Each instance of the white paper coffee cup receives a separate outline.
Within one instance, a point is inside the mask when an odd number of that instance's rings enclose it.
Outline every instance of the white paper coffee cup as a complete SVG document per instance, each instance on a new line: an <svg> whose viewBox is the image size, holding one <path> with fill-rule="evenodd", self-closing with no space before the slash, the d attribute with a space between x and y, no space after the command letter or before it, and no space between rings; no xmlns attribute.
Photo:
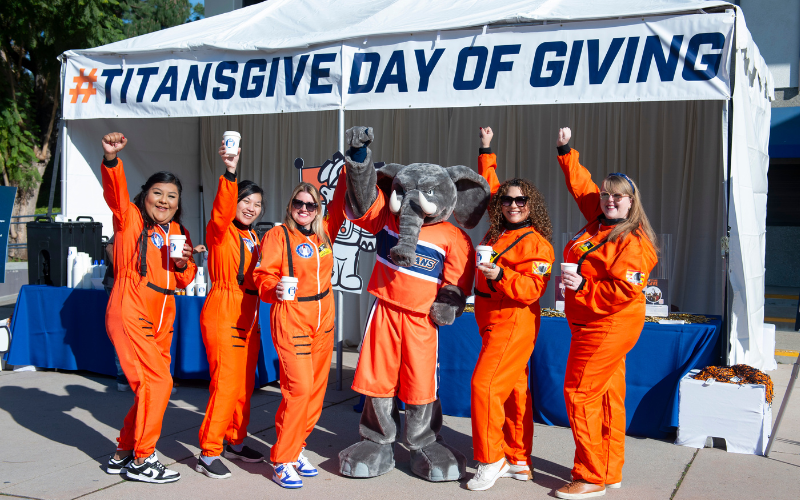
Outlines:
<svg viewBox="0 0 800 500"><path fill-rule="evenodd" d="M476 247L477 259L477 264L487 263L487 264L491 262L491 258L493 250L491 246L480 245Z"/></svg>
<svg viewBox="0 0 800 500"><path fill-rule="evenodd" d="M207 285L204 283L197 283L196 286L196 295L200 297L205 297L206 295Z"/></svg>
<svg viewBox="0 0 800 500"><path fill-rule="evenodd" d="M186 241L186 235L169 235L170 251L170 258L183 258L183 253L184 245Z"/></svg>
<svg viewBox="0 0 800 500"><path fill-rule="evenodd" d="M564 271L569 271L575 273L577 273L578 269L578 264L574 263L561 263L561 271L563 276Z"/></svg>
<svg viewBox="0 0 800 500"><path fill-rule="evenodd" d="M226 131L223 136L223 140L225 148L226 155L231 156L237 156L241 137L239 133L234 131Z"/></svg>
<svg viewBox="0 0 800 500"><path fill-rule="evenodd" d="M195 294L195 290L196 284L194 283L190 283L186 286L185 290L187 296L194 296Z"/></svg>
<svg viewBox="0 0 800 500"><path fill-rule="evenodd" d="M293 301L295 298L298 282L298 278L291 277L287 276L284 276L280 279L284 289L281 299L285 301Z"/></svg>

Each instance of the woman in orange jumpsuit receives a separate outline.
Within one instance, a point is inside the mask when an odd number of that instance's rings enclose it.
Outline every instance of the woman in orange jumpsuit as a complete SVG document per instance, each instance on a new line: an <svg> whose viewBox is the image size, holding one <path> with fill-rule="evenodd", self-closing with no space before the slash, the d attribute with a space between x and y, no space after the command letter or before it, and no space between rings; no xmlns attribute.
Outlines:
<svg viewBox="0 0 800 500"><path fill-rule="evenodd" d="M318 472L303 454L307 439L320 416L331 362L335 313L331 282L333 267L332 244L344 219L343 206L345 190L344 172L341 173L333 199L327 208L327 215L323 218L319 191L311 184L301 183L294 190L286 210L283 225L271 229L264 237L262 245L264 252L260 265L254 272L254 277L261 299L271 304L270 325L274 345L280 361L280 380L282 399L275 418L277 438L270 454L274 469L273 481L285 488L302 488L302 477L316 476ZM284 286L281 282L282 277L292 277L298 280L293 300L283 300Z"/></svg>
<svg viewBox="0 0 800 500"><path fill-rule="evenodd" d="M218 150L227 170L220 178L206 237L210 249L208 267L213 286L205 302L200 318L201 329L210 368L210 395L204 419L199 431L199 439L202 452L194 469L212 478L228 478L231 472L219 459L220 455L232 460L241 460L247 462L261 462L265 458L262 454L242 444L247 432L250 414L250 400L254 385L255 373L260 347L260 332L258 320L260 299L252 276L260 255L259 241L251 226L261 214L263 190L251 181L236 182L236 170L241 150L234 156L227 156L224 145ZM228 442L223 451L223 438Z"/></svg>
<svg viewBox="0 0 800 500"><path fill-rule="evenodd" d="M643 208L639 189L627 175L620 173L609 174L599 187L592 181L590 173L579 163L579 153L568 146L571 133L568 127L558 130L558 161L565 175L567 186L588 223L567 245L563 254L564 262L577 264L577 273L565 269L561 276L566 289L565 312L573 334L566 370L564 393L567 411L576 446L572 482L555 491L557 498L580 499L604 495L606 487L617 488L621 487L626 425L625 404L625 357L636 343L644 325L645 299L642 291L657 260L656 237Z"/></svg>
<svg viewBox="0 0 800 500"><path fill-rule="evenodd" d="M528 361L532 355L540 321L539 299L545 291L554 259L554 252L551 243L552 227L543 196L532 184L522 179L513 179L500 184L496 174L496 158L489 147L493 134L491 128L481 128L482 147L479 158L479 172L488 181L492 191L492 197L488 208L491 225L481 244L493 247L491 262L479 264L475 288L475 315L483 341L481 350L471 381L471 409L474 457L478 463L476 475L466 485L471 490L487 490L501 477L511 477L521 480L532 479L530 459L533 436L532 401L528 383Z"/></svg>
<svg viewBox="0 0 800 500"><path fill-rule="evenodd" d="M131 204L122 162L116 155L128 142L121 133L110 133L103 137L104 160L101 167L104 197L112 212L115 237L114 254L114 284L109 300L106 316L106 329L118 355L122 369L135 395L134 403L126 417L118 441L117 451L108 461L107 472L111 474L124 473L129 479L154 483L175 482L181 477L179 473L165 468L159 461L155 449L173 384L170 372L170 350L175 312L174 288L184 288L194 280L196 267L192 259L192 245L188 234L180 223L181 211L181 184L177 177L167 171L151 175ZM170 258L169 235L185 235L182 258Z"/></svg>

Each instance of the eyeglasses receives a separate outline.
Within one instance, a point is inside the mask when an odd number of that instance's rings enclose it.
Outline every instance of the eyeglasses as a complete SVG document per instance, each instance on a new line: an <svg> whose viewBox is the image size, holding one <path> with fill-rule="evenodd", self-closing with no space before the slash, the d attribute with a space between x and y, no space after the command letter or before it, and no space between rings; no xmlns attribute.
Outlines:
<svg viewBox="0 0 800 500"><path fill-rule="evenodd" d="M502 206L509 207L514 203L518 207L522 207L526 205L528 201L529 197L525 196L512 197L510 196L501 196L500 199Z"/></svg>
<svg viewBox="0 0 800 500"><path fill-rule="evenodd" d="M630 197L630 195L619 193L611 195L613 194L606 192L600 192L600 197L601 201L605 201L609 199L612 196L615 202L619 202L623 199L621 198Z"/></svg>
<svg viewBox="0 0 800 500"><path fill-rule="evenodd" d="M292 199L292 208L296 210L301 210L305 206L306 210L310 212L316 211L318 208L318 204L314 202L304 202L297 199Z"/></svg>

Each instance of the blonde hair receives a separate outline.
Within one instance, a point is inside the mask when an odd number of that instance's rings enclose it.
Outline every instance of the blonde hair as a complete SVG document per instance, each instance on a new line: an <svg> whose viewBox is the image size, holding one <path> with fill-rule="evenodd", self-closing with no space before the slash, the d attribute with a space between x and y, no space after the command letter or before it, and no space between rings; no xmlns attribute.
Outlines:
<svg viewBox="0 0 800 500"><path fill-rule="evenodd" d="M320 194L316 187L309 183L302 182L297 185L293 191L287 206L284 218L284 223L290 230L297 230L298 226L291 214L293 201L299 193L304 192L310 194L317 206L317 212L311 224L311 230L316 234L320 241L324 242L330 246L331 242L323 227L323 209Z"/></svg>
<svg viewBox="0 0 800 500"><path fill-rule="evenodd" d="M619 175L612 174L605 178L602 185L604 190L613 194L621 193L629 196L631 200L631 205L626 220L616 225L607 238L608 241L615 241L619 238L624 238L631 233L640 238L643 236L649 240L657 253L659 249L656 236L643 207L640 196L640 190L633 180L627 177L623 177Z"/></svg>

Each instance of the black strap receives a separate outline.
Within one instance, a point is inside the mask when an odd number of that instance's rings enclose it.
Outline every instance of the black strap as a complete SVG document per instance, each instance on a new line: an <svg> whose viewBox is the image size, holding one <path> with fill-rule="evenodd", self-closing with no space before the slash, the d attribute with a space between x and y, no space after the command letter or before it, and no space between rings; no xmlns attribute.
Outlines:
<svg viewBox="0 0 800 500"><path fill-rule="evenodd" d="M608 241L605 239L598 244L587 251L579 258L577 265L577 273L580 274L581 267L583 262L590 253L595 251L598 249Z"/></svg>
<svg viewBox="0 0 800 500"><path fill-rule="evenodd" d="M243 238L239 234L240 246L240 259L239 268L237 276L237 281L239 285L244 285L244 261L245 263L244 254L244 247Z"/></svg>
<svg viewBox="0 0 800 500"><path fill-rule="evenodd" d="M521 235L506 248L492 260L496 263L499 259L499 258L507 252L517 244L524 238L527 236L535 233L534 231L530 231ZM487 284L491 291L498 291L495 289L491 280L487 280Z"/></svg>
<svg viewBox="0 0 800 500"><path fill-rule="evenodd" d="M475 295L480 297L487 298L491 298L491 294L482 292L476 289L475 288L474 293Z"/></svg>
<svg viewBox="0 0 800 500"><path fill-rule="evenodd" d="M281 225L285 235L286 245L287 250L288 268L289 276L294 278L293 265L292 254L291 247L289 239L289 233L287 228L285 225Z"/></svg>
<svg viewBox="0 0 800 500"><path fill-rule="evenodd" d="M146 258L148 245L147 246L148 233L147 226L143 224L143 228L139 238L139 246L140 256L139 273L141 277L146 277L147 273L147 262ZM178 223L182 236L186 234L185 227ZM167 241L169 238L169 234L167 230Z"/></svg>
<svg viewBox="0 0 800 500"><path fill-rule="evenodd" d="M162 288L148 281L147 285L145 286L165 295L173 295L175 294L175 290L173 290Z"/></svg>
<svg viewBox="0 0 800 500"><path fill-rule="evenodd" d="M303 297L297 297L296 301L301 302L305 302L316 301L320 300L329 294L330 290L330 288L325 291L319 294L311 296Z"/></svg>
<svg viewBox="0 0 800 500"><path fill-rule="evenodd" d="M251 295L258 296L258 291L256 290L245 289L244 292L246 294Z"/></svg>

